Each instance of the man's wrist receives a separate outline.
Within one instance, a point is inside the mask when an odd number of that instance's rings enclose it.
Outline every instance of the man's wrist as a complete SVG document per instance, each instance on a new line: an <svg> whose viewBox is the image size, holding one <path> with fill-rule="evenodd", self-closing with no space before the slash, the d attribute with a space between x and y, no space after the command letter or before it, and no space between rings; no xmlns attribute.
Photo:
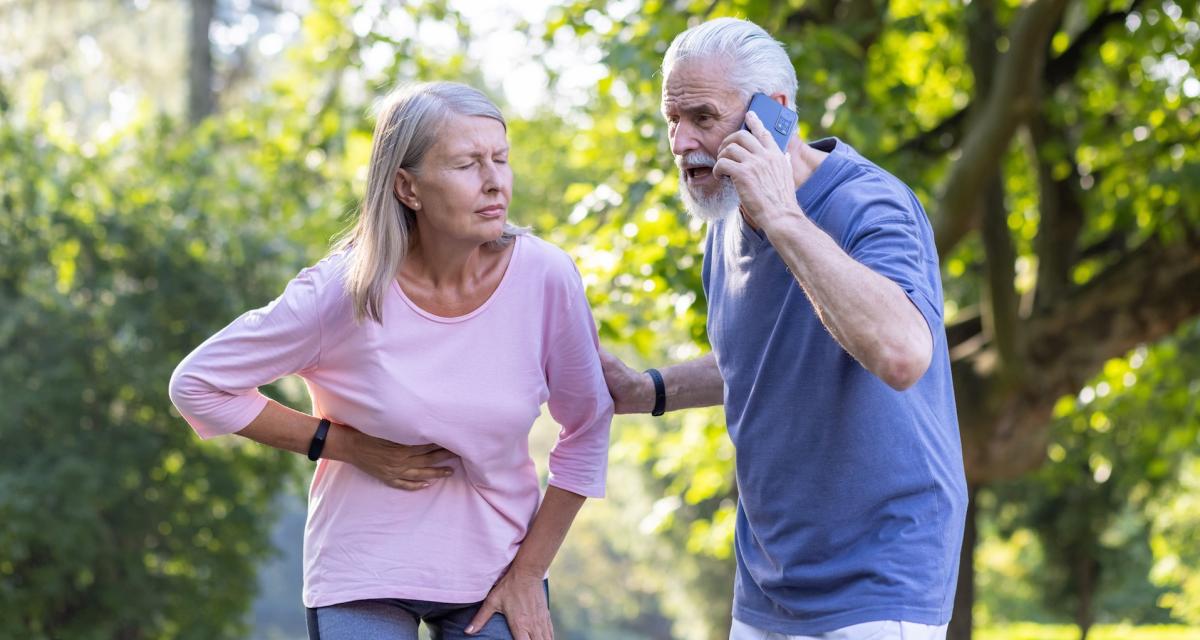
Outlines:
<svg viewBox="0 0 1200 640"><path fill-rule="evenodd" d="M650 368L644 372L650 380L652 390L650 414L654 416L661 416L665 412L666 398L666 390L664 378L659 370L655 368Z"/></svg>
<svg viewBox="0 0 1200 640"><path fill-rule="evenodd" d="M806 223L811 223L797 202L774 216L765 216L760 220L756 220L764 234L769 237L777 236L782 232L797 225L802 226Z"/></svg>

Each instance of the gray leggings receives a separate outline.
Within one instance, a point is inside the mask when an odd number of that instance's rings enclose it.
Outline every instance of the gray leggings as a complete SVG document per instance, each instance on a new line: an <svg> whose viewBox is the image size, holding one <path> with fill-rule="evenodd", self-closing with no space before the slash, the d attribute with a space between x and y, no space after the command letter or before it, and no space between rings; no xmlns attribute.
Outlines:
<svg viewBox="0 0 1200 640"><path fill-rule="evenodd" d="M418 626L422 621L428 627L433 640L513 640L505 618L502 614L494 614L476 635L466 636L465 629L479 609L481 603L453 604L401 599L375 599L356 601L306 609L309 640L418 640ZM547 581L544 585L549 597Z"/></svg>

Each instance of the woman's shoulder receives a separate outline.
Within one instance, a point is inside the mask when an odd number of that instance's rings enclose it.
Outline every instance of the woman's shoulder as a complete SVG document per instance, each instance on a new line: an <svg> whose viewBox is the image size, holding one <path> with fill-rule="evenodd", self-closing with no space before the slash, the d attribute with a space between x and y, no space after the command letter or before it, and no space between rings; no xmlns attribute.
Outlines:
<svg viewBox="0 0 1200 640"><path fill-rule="evenodd" d="M351 249L339 249L331 252L316 262L300 270L295 278L310 282L315 294L321 295L332 290L342 290Z"/></svg>
<svg viewBox="0 0 1200 640"><path fill-rule="evenodd" d="M577 274L577 269L573 258L563 249L531 233L527 233L517 237L517 242L522 244L520 249L523 262L540 268L549 273L564 275L568 274L573 275Z"/></svg>
<svg viewBox="0 0 1200 640"><path fill-rule="evenodd" d="M328 317L330 312L345 306L345 276L349 261L350 249L340 249L331 252L316 262L300 270L289 282L285 296L292 299L293 304L299 304L314 308L322 317Z"/></svg>

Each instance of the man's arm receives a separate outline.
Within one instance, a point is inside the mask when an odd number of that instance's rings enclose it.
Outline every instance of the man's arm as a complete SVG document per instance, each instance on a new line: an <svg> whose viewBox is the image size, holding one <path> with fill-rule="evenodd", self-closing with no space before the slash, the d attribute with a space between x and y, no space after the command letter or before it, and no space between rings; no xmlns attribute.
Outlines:
<svg viewBox="0 0 1200 640"><path fill-rule="evenodd" d="M796 187L816 168L811 157L806 156L807 146L793 138L786 155L779 153L773 140L752 112L746 116L751 132L740 131L729 136L722 145L713 174L731 176L741 199L742 207L750 222L761 228L805 292L824 325L843 348L863 366L896 390L903 390L916 383L926 371L932 359L932 334L923 316L897 284L851 258L802 212L794 196Z"/></svg>
<svg viewBox="0 0 1200 640"><path fill-rule="evenodd" d="M921 313L898 285L848 256L827 234L808 219L798 207L762 229L805 292L822 322L839 344L866 368L896 390L903 390L913 385L924 375L932 359L932 336L928 325Z"/></svg>
<svg viewBox="0 0 1200 640"><path fill-rule="evenodd" d="M661 369L666 391L666 410L722 405L724 399L724 384L716 364L714 355L710 353L703 357ZM655 402L655 393L653 381L648 374L634 370L602 348L600 354L605 380L613 399L616 413L651 413Z"/></svg>

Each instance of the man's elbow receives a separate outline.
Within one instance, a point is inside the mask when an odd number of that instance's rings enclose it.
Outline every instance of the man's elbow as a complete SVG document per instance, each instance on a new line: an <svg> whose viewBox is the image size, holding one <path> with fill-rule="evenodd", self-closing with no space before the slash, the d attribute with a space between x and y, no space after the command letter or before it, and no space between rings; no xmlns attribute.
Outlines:
<svg viewBox="0 0 1200 640"><path fill-rule="evenodd" d="M890 350L884 357L880 368L879 377L889 386L897 391L903 391L915 385L924 375L930 366L932 358L932 344L914 344Z"/></svg>

